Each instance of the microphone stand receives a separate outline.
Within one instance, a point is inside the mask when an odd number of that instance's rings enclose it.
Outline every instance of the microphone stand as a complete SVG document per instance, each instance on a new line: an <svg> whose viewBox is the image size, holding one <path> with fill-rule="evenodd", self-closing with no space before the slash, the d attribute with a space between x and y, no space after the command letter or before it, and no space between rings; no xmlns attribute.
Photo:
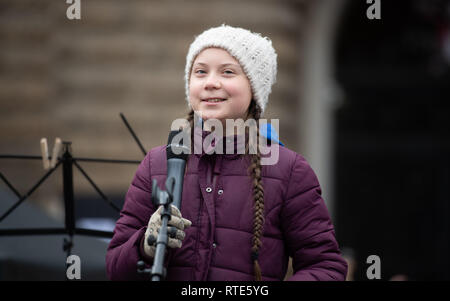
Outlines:
<svg viewBox="0 0 450 301"><path fill-rule="evenodd" d="M161 225L156 242L156 249L152 269L145 269L145 263L141 260L138 261L137 266L138 273L143 274L150 274L151 280L154 281L163 281L167 272L164 263L168 241L168 222L171 218L171 206L173 199L173 190L175 186L175 179L171 177L166 180L166 190L161 190L157 184L157 180L152 180L152 201L156 208L163 205L163 209L161 213Z"/></svg>
<svg viewBox="0 0 450 301"><path fill-rule="evenodd" d="M151 281L162 281L166 276L166 270L163 266L168 242L168 222L171 218L171 209L172 203L176 208L181 209L181 198L183 183L183 178L179 178L180 174L183 175L187 156L185 151L190 149L183 144L172 144L174 137L182 132L179 131L172 131L169 136L168 146L166 147L168 161L172 160L171 167L168 167L167 177L165 183L166 190L160 189L157 184L157 180L152 179L152 193L151 200L155 207L163 206L161 217L161 226L156 241L156 248L153 261L153 265L151 269L146 269L144 261L140 259L137 263L137 272L143 274L151 274ZM154 237L149 236L146 242L150 245L155 244ZM169 237L173 238L174 233L170 233ZM175 153L173 147L177 150Z"/></svg>

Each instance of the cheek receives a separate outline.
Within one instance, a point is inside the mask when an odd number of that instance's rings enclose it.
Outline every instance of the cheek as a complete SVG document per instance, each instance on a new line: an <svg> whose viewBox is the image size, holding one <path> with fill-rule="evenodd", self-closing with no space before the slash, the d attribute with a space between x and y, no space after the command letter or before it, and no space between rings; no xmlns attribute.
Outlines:
<svg viewBox="0 0 450 301"><path fill-rule="evenodd" d="M239 97L241 97L245 98L250 97L251 99L251 88L250 84L248 80L244 80L241 76L235 80L236 81L230 82L229 88L231 92L232 90L234 94L239 95Z"/></svg>
<svg viewBox="0 0 450 301"><path fill-rule="evenodd" d="M191 105L194 105L198 103L199 102L198 98L201 90L201 87L197 82L193 81L189 83L189 99L191 103Z"/></svg>
<svg viewBox="0 0 450 301"><path fill-rule="evenodd" d="M197 94L198 94L199 89L199 85L196 80L191 80L189 83L189 94L195 96Z"/></svg>
<svg viewBox="0 0 450 301"><path fill-rule="evenodd" d="M240 107L247 108L250 103L252 96L251 89L248 83L243 82L245 83L240 82L239 84L230 85L227 90L233 97L239 100L238 103L235 103L236 107Z"/></svg>

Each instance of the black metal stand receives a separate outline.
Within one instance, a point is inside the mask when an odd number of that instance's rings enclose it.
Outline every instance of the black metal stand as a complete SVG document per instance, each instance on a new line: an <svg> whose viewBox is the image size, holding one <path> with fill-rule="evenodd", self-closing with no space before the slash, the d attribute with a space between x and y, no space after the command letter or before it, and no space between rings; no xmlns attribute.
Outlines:
<svg viewBox="0 0 450 301"><path fill-rule="evenodd" d="M173 191L174 183L166 181L166 190L160 190L155 179L152 182L152 201L156 208L162 205L163 209L161 215L161 225L156 242L156 248L152 269L145 269L145 264L141 259L137 264L137 272L143 274L150 274L152 281L162 281L166 276L166 270L164 267L164 262L168 241L168 222L171 218L171 205L173 198ZM151 245L153 242L147 242Z"/></svg>
<svg viewBox="0 0 450 301"><path fill-rule="evenodd" d="M63 245L63 250L69 256L73 247L73 235L85 235L108 238L113 237L113 232L76 228L75 223L73 176L73 164L78 169L100 195L105 202L119 213L120 209L106 197L106 196L91 179L78 163L79 161L108 163L131 164L138 164L142 161L132 160L112 160L108 159L76 158L71 155L71 142L63 142L63 155L58 160L55 166L46 172L44 176L23 196L19 193L0 171L0 177L19 199L16 203L0 216L0 223L35 191L62 163L63 167L63 188L65 212L65 228L51 228L29 229L0 229L0 236L37 235L54 235L67 234L69 238L64 238ZM5 155L0 155L0 159L21 159L42 160L42 156ZM126 120L123 114L119 114L141 149L145 156L146 152Z"/></svg>

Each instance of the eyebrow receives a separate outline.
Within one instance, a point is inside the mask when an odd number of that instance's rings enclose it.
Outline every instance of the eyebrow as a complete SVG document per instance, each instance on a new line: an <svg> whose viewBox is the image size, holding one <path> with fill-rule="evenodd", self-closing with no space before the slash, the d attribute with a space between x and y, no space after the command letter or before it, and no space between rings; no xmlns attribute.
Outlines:
<svg viewBox="0 0 450 301"><path fill-rule="evenodd" d="M240 67L239 65L231 63L226 63L218 65L221 67L230 66ZM195 65L209 66L206 63L198 62Z"/></svg>

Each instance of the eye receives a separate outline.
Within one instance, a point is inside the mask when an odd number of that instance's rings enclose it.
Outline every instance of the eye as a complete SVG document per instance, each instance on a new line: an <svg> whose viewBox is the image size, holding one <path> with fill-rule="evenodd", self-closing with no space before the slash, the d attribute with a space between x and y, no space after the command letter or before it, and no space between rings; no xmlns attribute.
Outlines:
<svg viewBox="0 0 450 301"><path fill-rule="evenodd" d="M227 74L234 74L234 71L230 70L225 70L223 71Z"/></svg>
<svg viewBox="0 0 450 301"><path fill-rule="evenodd" d="M198 73L201 74L203 73L201 72L206 73L205 71L201 69L197 69L194 73Z"/></svg>

